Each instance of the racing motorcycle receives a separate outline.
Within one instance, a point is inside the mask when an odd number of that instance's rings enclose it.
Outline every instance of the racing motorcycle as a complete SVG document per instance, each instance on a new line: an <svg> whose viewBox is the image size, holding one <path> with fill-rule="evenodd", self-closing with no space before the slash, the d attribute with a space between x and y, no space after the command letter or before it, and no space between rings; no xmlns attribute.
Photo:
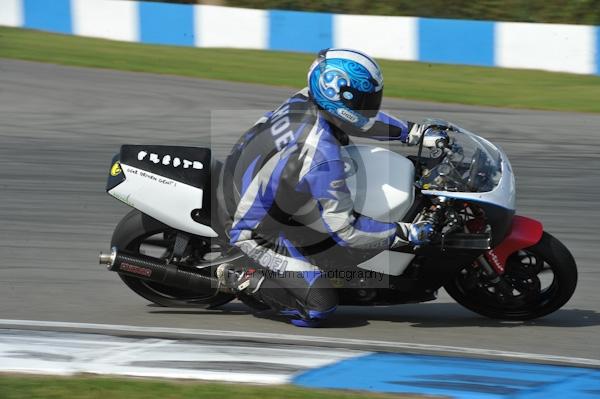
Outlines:
<svg viewBox="0 0 600 399"><path fill-rule="evenodd" d="M386 148L361 144L351 144L343 147L347 183L357 212L380 221L430 222L436 231L429 245L373 253L366 250L345 259L329 277L338 292L340 305L387 305L431 301L442 286L461 306L488 317L507 320L526 320L544 316L562 307L573 295L577 282L577 268L571 253L560 241L544 230L541 222L515 214L515 179L508 157L502 149L483 138L449 122L430 121L431 130L421 138L416 155L406 156ZM112 237L110 254L100 254L100 263L117 273L127 286L145 299L162 306L216 308L233 300L237 296L219 287L215 269L222 263L241 264L250 260L238 249L230 245L227 237L229 214L222 182L228 178L221 161L214 159L209 148L147 145L123 145L111 164L106 189L108 194L134 208L117 224ZM310 226L310 212L301 211L289 217L299 225ZM237 297L253 307L257 305L242 294Z"/></svg>

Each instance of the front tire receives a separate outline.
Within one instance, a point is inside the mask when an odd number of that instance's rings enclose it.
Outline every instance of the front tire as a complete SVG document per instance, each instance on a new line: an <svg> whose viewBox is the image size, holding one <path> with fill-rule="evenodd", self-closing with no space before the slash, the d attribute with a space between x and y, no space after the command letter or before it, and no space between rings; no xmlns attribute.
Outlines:
<svg viewBox="0 0 600 399"><path fill-rule="evenodd" d="M528 320L542 317L559 309L571 298L576 288L578 275L575 261L567 248L557 239L545 231L537 244L514 253L507 260L504 277L514 288L513 295L509 297L498 296L490 285L486 284L481 274L476 268L468 267L461 270L451 282L447 283L444 287L450 296L460 304L470 310L490 318L506 320ZM548 273L552 273L551 280Z"/></svg>
<svg viewBox="0 0 600 399"><path fill-rule="evenodd" d="M174 243L167 239L175 233L173 229L137 210L132 210L119 222L114 231L110 245L138 254L144 253L145 245L155 253L149 255L161 258L166 256ZM231 295L219 292L215 295L214 290L209 290L205 292L197 291L190 291L162 285L158 283L147 281L134 277L118 274L124 283L137 294L159 306L170 307L189 307L214 308L229 302L235 297Z"/></svg>

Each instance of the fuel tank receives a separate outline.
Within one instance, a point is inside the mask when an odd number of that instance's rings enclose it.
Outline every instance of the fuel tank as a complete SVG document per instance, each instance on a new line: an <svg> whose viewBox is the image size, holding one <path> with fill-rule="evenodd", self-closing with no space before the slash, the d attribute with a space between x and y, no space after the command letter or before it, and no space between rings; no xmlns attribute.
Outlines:
<svg viewBox="0 0 600 399"><path fill-rule="evenodd" d="M414 178L415 170L412 162L404 156L383 148L365 145L344 146L342 152L345 164L347 184L351 192L355 210L359 213L379 221L394 222L402 220L412 205L414 198Z"/></svg>

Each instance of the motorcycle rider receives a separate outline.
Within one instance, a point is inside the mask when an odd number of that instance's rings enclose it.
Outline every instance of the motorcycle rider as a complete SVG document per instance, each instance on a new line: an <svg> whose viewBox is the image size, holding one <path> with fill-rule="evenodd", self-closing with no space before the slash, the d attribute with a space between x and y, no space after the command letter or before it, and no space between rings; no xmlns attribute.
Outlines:
<svg viewBox="0 0 600 399"><path fill-rule="evenodd" d="M281 314L290 317L293 324L300 326L313 326L333 312L337 305L337 293L321 268L335 257L365 251L380 251L401 246L426 244L433 232L433 227L427 221L414 224L380 222L356 213L345 179L346 173L340 150L349 140L348 135L398 141L407 144L416 144L428 126L399 120L379 111L383 92L383 77L380 67L374 59L361 52L349 49L332 48L321 51L308 71L308 87L296 93L275 110L264 115L235 145L224 166L224 200L231 216L228 235L232 244L238 247L256 263L241 268L227 264L221 265L217 270L219 281L227 289L246 298L253 298ZM293 216L308 208L316 209L318 217L308 228L295 222Z"/></svg>

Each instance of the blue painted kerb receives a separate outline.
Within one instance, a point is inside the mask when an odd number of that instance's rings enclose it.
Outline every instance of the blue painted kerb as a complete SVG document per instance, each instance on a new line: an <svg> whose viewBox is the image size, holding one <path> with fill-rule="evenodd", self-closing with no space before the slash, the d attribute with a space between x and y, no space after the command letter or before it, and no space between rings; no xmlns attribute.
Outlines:
<svg viewBox="0 0 600 399"><path fill-rule="evenodd" d="M315 388L362 390L393 393L407 393L444 396L458 399L545 398L584 398L597 399L600 392L600 370L583 368L526 363L441 356L375 353L370 355L347 359L322 368L310 370L294 378L293 382L298 385Z"/></svg>

